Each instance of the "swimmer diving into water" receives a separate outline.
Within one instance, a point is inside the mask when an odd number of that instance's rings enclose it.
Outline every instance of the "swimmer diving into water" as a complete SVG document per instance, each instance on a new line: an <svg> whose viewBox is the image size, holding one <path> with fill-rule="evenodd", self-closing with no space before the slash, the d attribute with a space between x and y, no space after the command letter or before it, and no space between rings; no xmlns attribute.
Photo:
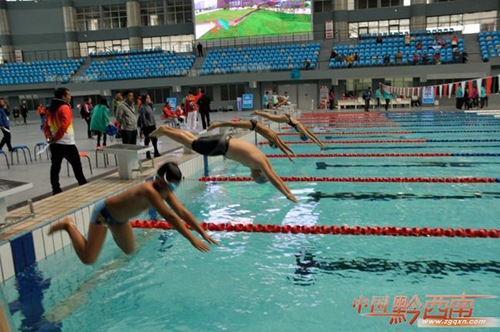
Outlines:
<svg viewBox="0 0 500 332"><path fill-rule="evenodd" d="M321 141L303 124L297 119L293 117L288 114L274 115L267 112L261 111L255 111L251 114L261 116L270 120L277 123L285 123L291 126L294 130L298 132L301 140L305 141L309 138L315 143L323 150L325 147Z"/></svg>
<svg viewBox="0 0 500 332"><path fill-rule="evenodd" d="M289 160L293 162L291 155L294 155L293 151L283 142L275 132L253 119L245 121L245 120L240 121L226 122L220 122L212 124L207 130L212 130L219 127L230 127L246 129L257 132L259 134L269 141L269 145L273 148L278 148L284 153L288 156Z"/></svg>
<svg viewBox="0 0 500 332"><path fill-rule="evenodd" d="M182 174L176 163L167 162L158 169L156 177L153 181L147 181L136 185L122 192L96 203L91 216L87 239L80 233L72 219L68 216L57 222L50 227L49 234L63 230L67 232L77 255L84 264L91 264L96 261L102 248L107 232L108 227L117 245L127 255L133 253L135 249L135 243L131 225L129 220L152 207L197 249L204 252L210 251L209 247L184 226L184 221L200 234L205 241L218 245L220 244L208 235L201 227L193 215L177 198L174 193L174 189L181 182ZM167 208L165 202L170 206L173 212Z"/></svg>
<svg viewBox="0 0 500 332"><path fill-rule="evenodd" d="M257 183L264 183L269 181L288 199L295 203L299 202L282 180L275 172L271 164L262 151L250 143L240 139L231 137L231 135L218 135L198 137L188 131L172 128L162 125L149 135L155 137L166 136L190 149L200 154L207 156L217 156L222 155L243 165L250 168L252 179Z"/></svg>

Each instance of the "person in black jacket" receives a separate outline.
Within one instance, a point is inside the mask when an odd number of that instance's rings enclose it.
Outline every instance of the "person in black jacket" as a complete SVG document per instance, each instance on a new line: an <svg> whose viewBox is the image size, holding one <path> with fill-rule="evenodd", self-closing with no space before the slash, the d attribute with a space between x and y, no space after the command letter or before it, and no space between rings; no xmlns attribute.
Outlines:
<svg viewBox="0 0 500 332"><path fill-rule="evenodd" d="M368 87L368 88L364 90L362 96L365 102L365 104L364 108L365 112L369 112L369 106L372 94L371 87Z"/></svg>
<svg viewBox="0 0 500 332"><path fill-rule="evenodd" d="M24 102L20 105L20 109L21 115L23 119L24 124L28 124L27 123L28 110L25 102Z"/></svg>
<svg viewBox="0 0 500 332"><path fill-rule="evenodd" d="M202 95L198 101L199 111L201 117L203 129L205 129L210 126L210 105L211 101L210 99L204 90L201 90L202 94Z"/></svg>

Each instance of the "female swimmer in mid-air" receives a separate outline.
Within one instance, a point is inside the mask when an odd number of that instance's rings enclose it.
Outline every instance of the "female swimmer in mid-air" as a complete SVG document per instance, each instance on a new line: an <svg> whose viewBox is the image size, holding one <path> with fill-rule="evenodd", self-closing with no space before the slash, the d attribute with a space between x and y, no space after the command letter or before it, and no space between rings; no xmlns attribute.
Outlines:
<svg viewBox="0 0 500 332"><path fill-rule="evenodd" d="M325 148L322 142L303 124L297 119L293 117L288 114L274 115L267 112L261 111L255 111L251 114L261 116L270 120L277 123L285 123L289 125L298 132L301 140L305 141L310 138L314 142L323 150Z"/></svg>

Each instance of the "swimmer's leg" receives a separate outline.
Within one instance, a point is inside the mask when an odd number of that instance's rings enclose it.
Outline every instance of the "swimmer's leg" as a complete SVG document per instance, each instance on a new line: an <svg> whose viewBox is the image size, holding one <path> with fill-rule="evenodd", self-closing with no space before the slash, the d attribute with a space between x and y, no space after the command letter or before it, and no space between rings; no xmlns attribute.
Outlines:
<svg viewBox="0 0 500 332"><path fill-rule="evenodd" d="M117 224L109 225L110 230L113 235L115 242L118 246L125 254L129 255L135 251L135 244L134 237L131 225L129 222L122 224Z"/></svg>
<svg viewBox="0 0 500 332"><path fill-rule="evenodd" d="M254 111L253 114L260 116L261 116L270 120L277 123L288 123L289 119L284 115L275 115L267 112L259 111Z"/></svg>
<svg viewBox="0 0 500 332"><path fill-rule="evenodd" d="M165 125L162 125L151 133L149 136L154 137L166 136L179 143L191 149L191 145L194 140L197 139L197 136L188 131L183 130L169 127Z"/></svg>
<svg viewBox="0 0 500 332"><path fill-rule="evenodd" d="M91 264L95 262L102 248L105 238L107 230L105 226L92 223L89 224L88 239L85 238L78 230L71 217L67 216L51 226L49 231L49 235L61 230L65 230L68 234L71 240L76 253L80 260L85 264Z"/></svg>

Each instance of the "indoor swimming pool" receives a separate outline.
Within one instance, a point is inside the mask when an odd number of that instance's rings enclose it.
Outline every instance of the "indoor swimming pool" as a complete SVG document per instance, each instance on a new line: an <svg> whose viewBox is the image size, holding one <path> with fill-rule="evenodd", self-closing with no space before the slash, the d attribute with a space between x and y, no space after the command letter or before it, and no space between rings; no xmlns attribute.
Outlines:
<svg viewBox="0 0 500 332"><path fill-rule="evenodd" d="M433 317L467 317L499 317L500 244L498 239L489 237L393 236L215 231L209 233L222 244L207 253L198 252L177 232L158 229L134 229L138 251L129 257L122 254L109 235L98 262L92 266L81 265L70 245L2 284L3 300L11 315L11 323L20 331L309 331L387 331L389 327L399 331L417 330L418 319ZM200 222L223 224L298 226L393 227L459 229L497 229L500 212L500 119L459 112L356 113L345 112L340 114L305 115L301 118L328 146L323 152L315 145L300 141L294 131L285 128L281 137L297 154L294 164L264 143L260 148L267 154L278 175L292 178L287 184L300 202L294 205L268 183L261 185L248 181L200 181L202 172L185 179L176 191L178 197ZM248 177L248 169L227 159L210 169L210 176ZM467 182L383 181L382 178L463 178L494 179L488 182ZM142 220L155 219L154 213L146 213L136 218ZM342 178L372 179L372 181L338 181ZM317 180L325 177L338 179L330 182ZM294 181L292 177L307 177L302 181Z"/></svg>

